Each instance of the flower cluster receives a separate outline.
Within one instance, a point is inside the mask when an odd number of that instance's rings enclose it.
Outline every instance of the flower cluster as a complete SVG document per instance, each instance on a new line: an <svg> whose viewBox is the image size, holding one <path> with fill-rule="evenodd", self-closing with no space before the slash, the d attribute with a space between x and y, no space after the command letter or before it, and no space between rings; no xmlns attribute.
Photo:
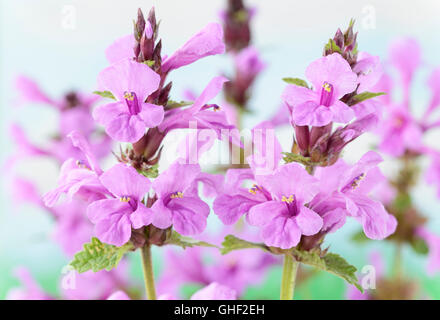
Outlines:
<svg viewBox="0 0 440 320"><path fill-rule="evenodd" d="M133 33L116 40L105 52L109 65L98 74L98 89L93 96L70 92L58 102L45 95L33 81L23 77L18 79L17 86L26 101L53 105L60 113L59 130L47 149L32 144L17 124L11 130L19 150L7 163L10 167L25 156L45 156L57 160L60 170L57 186L41 197L32 182L15 178L17 195L43 208L53 216L57 224L56 238L72 261L69 266L81 274L75 291L63 290L62 298L135 299L144 297L127 277L125 253L140 251L147 299L180 299L182 286L189 283L204 287L192 295L191 299L236 299L242 297L249 286L259 284L269 267L278 264L280 255L284 260L280 299L292 299L297 266L309 265L335 274L360 289L354 267L324 246L327 234L339 231L351 217L362 226L362 237L415 245L421 241L428 246L431 254L430 270L439 268L439 239L424 228L425 220L412 203L410 193L418 171L412 163L424 154L433 159L427 180L440 188L440 153L422 142L424 133L440 125L439 119L430 121L439 102L440 73L436 69L428 81L434 95L422 120L415 119L410 111L410 86L414 73L420 62L420 50L410 39L396 43L391 49L391 60L400 73L403 87L403 103L393 104L390 98L390 80L377 56L359 51L353 20L345 32L338 30L324 47L323 55L309 64L305 72L306 80L292 77L283 79L287 84L281 96L282 108L272 120L259 123L250 130L250 139L240 136L241 117L250 107L249 100L256 80L265 67L256 48L251 45L250 23L255 11L246 7L241 0L230 0L226 11L221 14L223 25L211 22L170 55L163 54L155 10L151 9L146 19L139 8ZM192 101L177 102L170 79L174 70L227 51L233 59L234 71L232 77L214 76L199 95L186 94ZM238 151L239 165L218 166L209 172L200 164L200 156L211 149L216 139L226 143L226 149ZM347 145L368 131L378 133L381 139L377 150L358 155L356 163L349 163L341 157ZM19 273L25 288L10 293L11 298L54 299L40 289L25 270ZM165 166L162 153L172 132L195 133L188 135L169 165ZM384 160L379 151L398 158L403 164L398 177L388 180L378 167ZM164 267L156 291L151 251L152 247L167 247ZM286 119L294 137L290 148L284 152L274 132ZM225 225L220 235L206 234L211 208L218 223ZM111 156L113 164L104 167L103 160L116 145L120 149ZM223 101L217 104L212 101L223 91ZM171 246L184 247L184 253L178 253ZM210 133L213 139L202 139L206 132ZM207 265L206 257L215 262ZM381 275L382 283L389 282Z"/></svg>

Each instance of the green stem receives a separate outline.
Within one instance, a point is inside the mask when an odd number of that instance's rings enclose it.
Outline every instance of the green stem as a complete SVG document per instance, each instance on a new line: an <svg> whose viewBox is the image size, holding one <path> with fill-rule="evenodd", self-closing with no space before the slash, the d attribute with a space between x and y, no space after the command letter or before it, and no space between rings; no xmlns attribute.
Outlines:
<svg viewBox="0 0 440 320"><path fill-rule="evenodd" d="M395 275L398 280L400 280L402 277L403 272L402 267L402 245L399 241L396 246L396 250L394 259L394 263Z"/></svg>
<svg viewBox="0 0 440 320"><path fill-rule="evenodd" d="M154 280L153 268L152 263L151 246L150 244L146 244L141 250L142 264L144 279L145 286L148 300L156 300L156 294Z"/></svg>
<svg viewBox="0 0 440 320"><path fill-rule="evenodd" d="M289 254L285 254L284 259L283 271L282 278L280 296L280 300L293 300L295 283L296 275L299 263Z"/></svg>

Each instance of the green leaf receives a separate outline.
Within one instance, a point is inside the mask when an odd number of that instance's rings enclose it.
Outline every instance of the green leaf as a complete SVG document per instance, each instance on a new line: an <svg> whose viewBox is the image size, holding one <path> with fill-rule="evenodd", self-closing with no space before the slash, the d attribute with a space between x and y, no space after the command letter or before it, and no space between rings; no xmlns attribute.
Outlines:
<svg viewBox="0 0 440 320"><path fill-rule="evenodd" d="M249 242L245 240L238 238L233 235L227 235L222 243L221 253L226 254L232 251L237 250L253 248L256 248L261 249L268 252L271 252L269 247L262 243L257 243Z"/></svg>
<svg viewBox="0 0 440 320"><path fill-rule="evenodd" d="M355 104L370 99L374 98L378 96L384 95L387 93L383 92L379 92L375 93L369 92L366 91L356 95L351 98L354 100Z"/></svg>
<svg viewBox="0 0 440 320"><path fill-rule="evenodd" d="M172 231L170 238L165 242L165 245L176 245L182 247L184 250L188 247L202 246L203 247L218 247L215 245L211 244L207 242L201 241L187 237L181 235L175 231Z"/></svg>
<svg viewBox="0 0 440 320"><path fill-rule="evenodd" d="M362 287L359 285L358 280L355 274L357 270L354 266L350 265L345 259L340 256L336 254L331 253L327 253L322 256L321 250L302 251L297 249L292 249L292 253L295 258L300 262L334 274L343 279L349 283L356 286L362 293L363 291Z"/></svg>
<svg viewBox="0 0 440 320"><path fill-rule="evenodd" d="M166 110L178 108L191 105L194 103L190 101L181 101L179 102L171 100L168 100L168 102L165 108L168 109Z"/></svg>
<svg viewBox="0 0 440 320"><path fill-rule="evenodd" d="M411 241L410 244L412 248L416 253L424 255L428 254L429 250L427 243L422 238L418 237L414 237Z"/></svg>
<svg viewBox="0 0 440 320"><path fill-rule="evenodd" d="M104 269L108 271L116 267L125 253L133 249L133 245L130 241L121 247L116 247L116 246L103 243L97 238L93 237L90 243L84 244L83 250L75 254L74 258L70 265L80 273L90 270L96 272Z"/></svg>
<svg viewBox="0 0 440 320"><path fill-rule="evenodd" d="M104 98L109 98L115 100L116 100L116 99L113 94L109 91L95 91L92 93L99 95Z"/></svg>
<svg viewBox="0 0 440 320"><path fill-rule="evenodd" d="M325 46L325 51L328 52L326 51L332 52L336 52L342 54L342 50L341 49L336 43L333 39L329 39L329 41Z"/></svg>
<svg viewBox="0 0 440 320"><path fill-rule="evenodd" d="M357 270L355 266L349 264L346 260L337 254L329 253L323 257L325 262L327 270L328 271L340 277L349 283L356 286L362 293L363 291L362 287L359 284L356 274L355 274Z"/></svg>
<svg viewBox="0 0 440 320"><path fill-rule="evenodd" d="M282 79L283 81L289 84L293 84L299 86L309 88L309 87L306 81L302 79L298 78L294 78L288 77Z"/></svg>

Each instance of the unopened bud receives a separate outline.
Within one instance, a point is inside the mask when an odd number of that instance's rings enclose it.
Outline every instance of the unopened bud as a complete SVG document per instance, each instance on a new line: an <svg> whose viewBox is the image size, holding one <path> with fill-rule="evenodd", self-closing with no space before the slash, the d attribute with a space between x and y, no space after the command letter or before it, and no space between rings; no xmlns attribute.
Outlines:
<svg viewBox="0 0 440 320"><path fill-rule="evenodd" d="M145 20L141 9L139 7L138 12L137 20L134 26L134 35L137 42L139 42L144 32L145 26Z"/></svg>

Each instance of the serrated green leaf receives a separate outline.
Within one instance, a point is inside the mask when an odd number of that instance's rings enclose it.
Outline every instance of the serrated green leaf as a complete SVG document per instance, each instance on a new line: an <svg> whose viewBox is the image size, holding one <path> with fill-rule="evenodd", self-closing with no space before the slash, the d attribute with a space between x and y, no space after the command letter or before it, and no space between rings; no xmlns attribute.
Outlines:
<svg viewBox="0 0 440 320"><path fill-rule="evenodd" d="M255 243L251 242L238 238L233 235L227 235L222 243L221 253L226 254L232 251L237 250L253 248L256 248L261 249L265 251L270 252L270 248L264 244L262 243Z"/></svg>
<svg viewBox="0 0 440 320"><path fill-rule="evenodd" d="M116 246L103 243L97 238L93 237L90 243L84 244L83 250L75 254L74 258L70 265L80 273L90 270L96 272L104 269L108 271L116 267L124 254L133 248L133 245L130 241L121 247L116 247Z"/></svg>
<svg viewBox="0 0 440 320"><path fill-rule="evenodd" d="M168 100L168 102L165 108L168 110L182 107L192 105L193 103L194 102L188 101L183 101L177 102L179 101Z"/></svg>
<svg viewBox="0 0 440 320"><path fill-rule="evenodd" d="M354 100L355 104L358 103L362 102L366 100L374 98L386 94L385 92L379 92L375 93L369 92L362 92L362 93L355 95L352 99Z"/></svg>
<svg viewBox="0 0 440 320"><path fill-rule="evenodd" d="M203 247L218 247L215 245L211 244L207 242L201 241L187 237L181 235L175 231L172 231L170 238L165 242L165 245L176 245L182 247L184 250L188 247L202 246Z"/></svg>
<svg viewBox="0 0 440 320"><path fill-rule="evenodd" d="M309 88L308 84L307 83L305 80L299 78L295 78L287 77L282 79L283 81L289 84L293 84L299 86L307 88Z"/></svg>
<svg viewBox="0 0 440 320"><path fill-rule="evenodd" d="M349 283L356 286L362 293L363 291L362 287L359 284L356 274L357 268L349 264L345 259L340 256L336 254L331 253L327 253L323 258L325 262L327 270L328 271L342 278Z"/></svg>
<svg viewBox="0 0 440 320"><path fill-rule="evenodd" d="M116 100L116 99L113 94L109 91L95 91L92 93L99 95L104 98L109 98L115 100Z"/></svg>
<svg viewBox="0 0 440 320"><path fill-rule="evenodd" d="M359 284L355 272L357 271L356 267L349 264L345 259L340 256L336 254L331 253L327 253L321 257L321 250L302 251L297 249L292 249L292 253L295 258L302 263L313 266L317 268L334 274L343 279L349 283L356 286L362 293L363 291L362 287Z"/></svg>

